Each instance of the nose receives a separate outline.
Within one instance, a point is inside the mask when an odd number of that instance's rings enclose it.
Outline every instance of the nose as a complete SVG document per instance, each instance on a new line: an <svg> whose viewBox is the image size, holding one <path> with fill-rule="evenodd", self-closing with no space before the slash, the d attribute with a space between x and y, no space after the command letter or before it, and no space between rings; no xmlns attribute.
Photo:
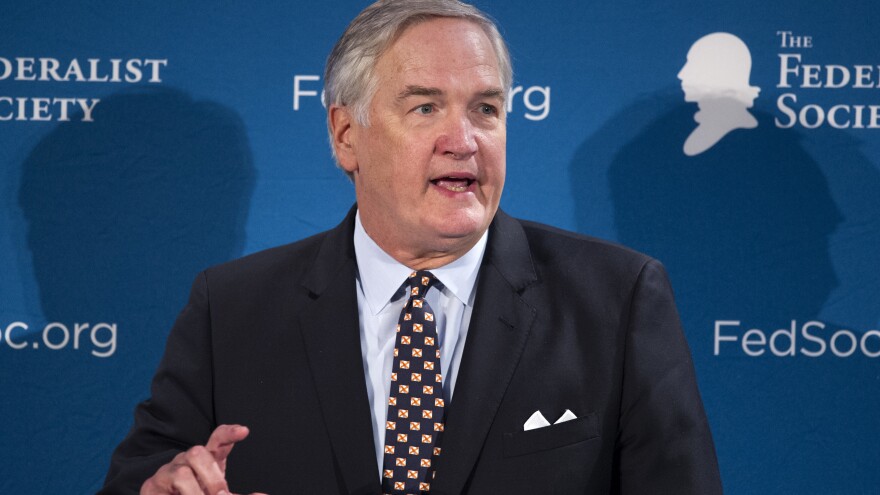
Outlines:
<svg viewBox="0 0 880 495"><path fill-rule="evenodd" d="M677 73L677 78L683 82L686 76L686 72L688 69L688 64L686 63L680 70L678 74Z"/></svg>
<svg viewBox="0 0 880 495"><path fill-rule="evenodd" d="M452 113L445 119L440 133L435 142L435 154L447 156L457 160L466 160L475 154L478 149L474 125L464 114Z"/></svg>

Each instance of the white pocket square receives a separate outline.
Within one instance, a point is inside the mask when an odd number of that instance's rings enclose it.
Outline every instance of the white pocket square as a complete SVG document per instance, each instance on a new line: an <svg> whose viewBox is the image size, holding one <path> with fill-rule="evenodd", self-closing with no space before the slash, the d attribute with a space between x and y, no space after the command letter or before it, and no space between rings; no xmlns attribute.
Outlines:
<svg viewBox="0 0 880 495"><path fill-rule="evenodd" d="M523 431L527 431L543 427L549 426L550 424L540 411L535 411L524 424ZM566 409L562 416L559 417L554 424L557 424L577 418L569 409Z"/></svg>

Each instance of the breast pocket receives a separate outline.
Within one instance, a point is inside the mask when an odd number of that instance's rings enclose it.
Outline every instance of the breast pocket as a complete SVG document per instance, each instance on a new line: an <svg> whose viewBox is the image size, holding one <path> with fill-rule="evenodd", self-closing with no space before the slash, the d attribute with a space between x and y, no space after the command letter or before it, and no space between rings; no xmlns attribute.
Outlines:
<svg viewBox="0 0 880 495"><path fill-rule="evenodd" d="M512 457L561 447L589 440L599 436L598 419L596 413L588 413L582 417L561 423L525 431L519 431L503 434L503 457Z"/></svg>

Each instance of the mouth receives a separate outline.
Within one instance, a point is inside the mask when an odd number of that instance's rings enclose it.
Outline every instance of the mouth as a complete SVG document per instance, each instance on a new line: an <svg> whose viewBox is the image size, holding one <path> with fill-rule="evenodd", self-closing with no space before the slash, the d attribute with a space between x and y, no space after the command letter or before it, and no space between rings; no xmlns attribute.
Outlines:
<svg viewBox="0 0 880 495"><path fill-rule="evenodd" d="M468 175L451 175L447 176L439 177L430 181L431 183L440 188L450 191L450 192L461 193L468 191L471 186L475 181L475 178Z"/></svg>

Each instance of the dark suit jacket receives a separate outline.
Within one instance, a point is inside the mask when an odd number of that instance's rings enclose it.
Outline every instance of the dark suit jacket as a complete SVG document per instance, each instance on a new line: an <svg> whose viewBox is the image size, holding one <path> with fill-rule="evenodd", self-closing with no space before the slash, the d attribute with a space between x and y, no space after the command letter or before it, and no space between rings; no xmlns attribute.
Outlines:
<svg viewBox="0 0 880 495"><path fill-rule="evenodd" d="M712 439L696 385L692 363L665 273L660 263L625 248L537 224L515 220L499 211L490 228L489 241L479 275L476 300L453 400L448 405L446 427L431 494L515 494L714 494L722 492ZM250 426L250 437L233 448L226 475L234 492L379 494L380 490L359 337L352 213L337 228L293 244L265 251L207 270L197 277L188 303L171 332L164 357L152 384L152 398L137 407L134 428L113 454L105 493L135 493L143 481L180 451L205 442L217 424L236 423ZM538 409L552 423L569 408L579 419L525 432L522 424Z"/></svg>

